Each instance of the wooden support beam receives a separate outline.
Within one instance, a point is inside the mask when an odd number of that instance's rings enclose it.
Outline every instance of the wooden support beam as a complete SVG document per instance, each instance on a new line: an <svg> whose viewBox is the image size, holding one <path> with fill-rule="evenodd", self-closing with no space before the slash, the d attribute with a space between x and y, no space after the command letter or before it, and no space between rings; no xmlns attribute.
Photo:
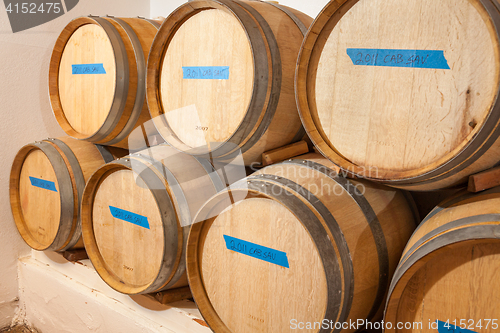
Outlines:
<svg viewBox="0 0 500 333"><path fill-rule="evenodd" d="M175 302L186 299L192 298L192 295L189 287L180 287L182 288L171 289L154 293L154 294L151 295L153 296L155 300L162 304L166 304Z"/></svg>
<svg viewBox="0 0 500 333"><path fill-rule="evenodd" d="M295 143L275 149L262 153L262 162L263 166L265 166L283 161L290 158L305 154L309 152L309 148L307 142L303 141L300 141Z"/></svg>
<svg viewBox="0 0 500 333"><path fill-rule="evenodd" d="M66 260L73 262L86 259L90 259L89 258L85 249L79 249L75 250L71 250L65 251L61 253Z"/></svg>
<svg viewBox="0 0 500 333"><path fill-rule="evenodd" d="M468 188L467 188L469 192L477 192L485 190L500 185L500 167L496 167L479 173L474 175L469 176Z"/></svg>

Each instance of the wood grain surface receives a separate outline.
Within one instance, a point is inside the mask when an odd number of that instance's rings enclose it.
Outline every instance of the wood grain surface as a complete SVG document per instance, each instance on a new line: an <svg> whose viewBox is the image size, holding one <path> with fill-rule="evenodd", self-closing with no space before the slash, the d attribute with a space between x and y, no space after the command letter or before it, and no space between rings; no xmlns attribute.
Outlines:
<svg viewBox="0 0 500 333"><path fill-rule="evenodd" d="M72 128L83 135L90 136L99 130L107 118L114 98L116 79L116 72L115 57L112 46L106 33L100 26L93 24L86 24L77 29L71 36L66 45L59 66L59 95L66 119ZM73 75L71 66L75 64L102 64L107 74L91 74Z"/></svg>
<svg viewBox="0 0 500 333"><path fill-rule="evenodd" d="M427 1L373 0L330 2L315 21L299 56L296 86L299 108L305 128L320 151L341 167L361 176L411 190L433 190L464 182L469 173L493 166L498 160L498 134L492 134L498 123L496 102L499 86L499 46L496 28L500 18L491 0ZM442 52L445 65L433 67L416 55L420 52ZM376 50L386 50L389 55L383 56Z"/></svg>
<svg viewBox="0 0 500 333"><path fill-rule="evenodd" d="M167 142L182 151L195 155L222 158L241 152L247 166L254 162L261 162L261 153L300 140L302 132L296 108L293 84L296 59L305 30L312 21L307 15L263 2L245 1L200 1L187 3L176 9L163 24L152 46L148 62L147 91L148 105L158 131ZM227 75L210 78L209 72L216 66L225 66ZM193 68L197 75L192 75Z"/></svg>

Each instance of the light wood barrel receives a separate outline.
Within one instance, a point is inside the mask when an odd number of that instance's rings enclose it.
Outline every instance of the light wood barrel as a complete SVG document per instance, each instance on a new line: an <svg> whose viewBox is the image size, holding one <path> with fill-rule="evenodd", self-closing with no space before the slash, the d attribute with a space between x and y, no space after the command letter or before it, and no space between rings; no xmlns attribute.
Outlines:
<svg viewBox="0 0 500 333"><path fill-rule="evenodd" d="M263 152L300 140L304 134L297 111L293 89L296 60L303 37L312 19L305 14L284 6L258 1L240 1L220 0L216 1L191 1L181 6L166 19L159 31L152 46L148 62L147 87L147 97L151 115L158 131L167 142L178 149L194 155L218 158L228 155L242 153L247 164L260 161Z"/></svg>
<svg viewBox="0 0 500 333"><path fill-rule="evenodd" d="M446 188L465 182L469 175L491 167L500 161L500 105L497 101L499 93L500 64L499 43L500 15L497 3L490 0L339 0L329 2L312 25L305 39L299 56L296 77L296 92L300 116L307 133L323 155L342 168L361 177L413 191L422 191Z"/></svg>
<svg viewBox="0 0 500 333"><path fill-rule="evenodd" d="M59 124L67 134L75 138L87 140L96 143L127 148L129 144L128 137L132 130L150 119L145 97L145 82L146 62L151 44L161 22L139 18L89 17L77 18L69 23L60 34L53 49L49 73L49 93L54 114Z"/></svg>
<svg viewBox="0 0 500 333"><path fill-rule="evenodd" d="M11 171L10 184L10 201L15 223L17 228L25 242L35 250L45 250L62 251L72 248L82 248L80 216L80 206L81 198L86 182L93 172L102 165L126 154L125 150L117 149L111 149L66 137L54 139L49 139L27 145L20 149L14 160Z"/></svg>
<svg viewBox="0 0 500 333"><path fill-rule="evenodd" d="M500 325L498 315L500 311L500 288L498 282L498 273L500 266L500 188L497 187L479 194L461 192L438 205L425 219L412 236L406 247L391 284L385 314L386 332L401 331L410 332L435 331L452 330L457 326L476 332L496 332ZM407 323L420 322L422 326L397 327L398 322ZM445 327L447 320L451 327ZM495 318L496 326L491 320Z"/></svg>
<svg viewBox="0 0 500 333"><path fill-rule="evenodd" d="M382 305L391 277L406 243L415 227L417 218L402 192L364 181L350 180L339 176L332 170L333 164L318 154L308 154L286 162L266 167L255 174L231 186L231 190L222 191L205 204L199 213L189 235L187 254L189 283L195 300L204 318L215 332L329 332L335 329L309 328L306 323L323 323L343 325L346 332L353 332L345 323L359 319L375 320L382 315Z"/></svg>
<svg viewBox="0 0 500 333"><path fill-rule="evenodd" d="M85 247L94 267L105 282L117 291L128 294L148 293L187 285L185 270L185 245L192 219L201 205L224 186L211 166L189 155L182 153L167 145L163 144L107 164L95 172L85 189L82 201L82 229Z"/></svg>

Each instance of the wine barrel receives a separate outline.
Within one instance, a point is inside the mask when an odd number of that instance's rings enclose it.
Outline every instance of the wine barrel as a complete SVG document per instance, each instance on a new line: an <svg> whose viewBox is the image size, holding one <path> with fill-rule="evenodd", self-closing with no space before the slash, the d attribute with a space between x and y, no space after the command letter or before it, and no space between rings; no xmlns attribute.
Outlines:
<svg viewBox="0 0 500 333"><path fill-rule="evenodd" d="M121 293L130 294L148 293L187 285L185 270L185 244L192 218L200 206L211 196L223 188L222 182L210 164L178 151L168 145L162 144L107 164L95 172L86 186L82 201L82 230L85 247L94 267L103 280L110 286Z"/></svg>
<svg viewBox="0 0 500 333"><path fill-rule="evenodd" d="M63 251L73 248L82 248L80 216L80 206L81 198L86 182L93 172L102 165L126 154L124 150L115 148L111 149L66 137L53 138L29 144L20 149L15 158L11 169L10 182L10 203L16 226L25 242L35 250L44 250Z"/></svg>
<svg viewBox="0 0 500 333"><path fill-rule="evenodd" d="M52 54L49 73L49 87L50 99L55 117L62 128L67 134L75 138L87 140L96 143L127 148L129 144L128 137L132 130L151 118L145 100L145 81L146 61L151 44L161 22L141 18L89 17L76 18L66 26L57 39Z"/></svg>
<svg viewBox="0 0 500 333"><path fill-rule="evenodd" d="M445 331L452 330L459 326L475 332L494 332L498 327L500 288L498 284L498 271L500 267L500 187L477 194L460 193L438 205L425 219L412 236L404 251L391 284L384 319L386 332L400 331L411 332L418 332L434 330ZM397 322L413 324L406 327L398 327Z"/></svg>
<svg viewBox="0 0 500 333"><path fill-rule="evenodd" d="M424 191L453 187L466 181L468 175L487 169L499 162L500 140L500 104L497 100L499 94L500 52L499 40L500 16L497 3L490 0L389 0L339 0L329 2L313 23L305 39L299 56L296 78L296 92L300 116L308 134L321 153L342 168L356 175L392 186L414 191Z"/></svg>
<svg viewBox="0 0 500 333"><path fill-rule="evenodd" d="M359 319L375 320L382 315L382 305L390 279L406 243L418 220L402 191L360 180L349 180L332 171L333 164L318 154L308 154L289 161L269 166L212 197L200 210L189 234L187 254L188 279L195 300L208 325L216 332L294 332L297 328L301 332L331 332L334 328L322 330L314 322L343 325L346 332L354 332L344 324ZM316 326L307 328L307 323Z"/></svg>
<svg viewBox="0 0 500 333"><path fill-rule="evenodd" d="M196 156L216 158L242 153L247 165L260 161L263 152L300 140L305 134L298 116L293 89L296 59L304 35L312 19L305 14L284 6L258 1L242 1L219 0L215 1L191 1L179 7L164 21L153 43L148 61L147 82L147 98L151 116L155 122L155 126L166 142L180 150Z"/></svg>

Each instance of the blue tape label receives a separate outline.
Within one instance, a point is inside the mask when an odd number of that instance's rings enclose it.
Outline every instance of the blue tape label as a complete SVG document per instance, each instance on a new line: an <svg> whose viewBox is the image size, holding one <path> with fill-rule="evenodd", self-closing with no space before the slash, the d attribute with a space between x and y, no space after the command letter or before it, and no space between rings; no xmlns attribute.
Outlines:
<svg viewBox="0 0 500 333"><path fill-rule="evenodd" d="M48 190L56 192L58 192L57 190L54 182L41 179L29 176L30 181L32 186L37 187Z"/></svg>
<svg viewBox="0 0 500 333"><path fill-rule="evenodd" d="M289 268L289 265L286 253L281 251L276 250L249 242L240 239L225 235L223 235L226 245L227 249L233 251L255 258L274 264L284 267Z"/></svg>
<svg viewBox="0 0 500 333"><path fill-rule="evenodd" d="M450 69L450 68L444 55L444 51L434 50L407 50L385 49L374 49L346 48L347 53L354 65L365 66L403 67L414 68L441 69Z"/></svg>
<svg viewBox="0 0 500 333"><path fill-rule="evenodd" d="M438 332L441 333L476 333L476 332L453 325L448 322L444 322L437 320L438 328Z"/></svg>
<svg viewBox="0 0 500 333"><path fill-rule="evenodd" d="M183 79L212 79L229 80L229 66L205 66L201 67L197 66L198 67L182 67L183 71Z"/></svg>
<svg viewBox="0 0 500 333"><path fill-rule="evenodd" d="M72 65L72 74L74 75L87 74L106 74L106 72L104 68L102 63L97 63L99 64L76 64Z"/></svg>
<svg viewBox="0 0 500 333"><path fill-rule="evenodd" d="M112 216L115 218L123 220L145 228L150 230L150 228L147 217L140 215L121 209L111 206L109 206Z"/></svg>

